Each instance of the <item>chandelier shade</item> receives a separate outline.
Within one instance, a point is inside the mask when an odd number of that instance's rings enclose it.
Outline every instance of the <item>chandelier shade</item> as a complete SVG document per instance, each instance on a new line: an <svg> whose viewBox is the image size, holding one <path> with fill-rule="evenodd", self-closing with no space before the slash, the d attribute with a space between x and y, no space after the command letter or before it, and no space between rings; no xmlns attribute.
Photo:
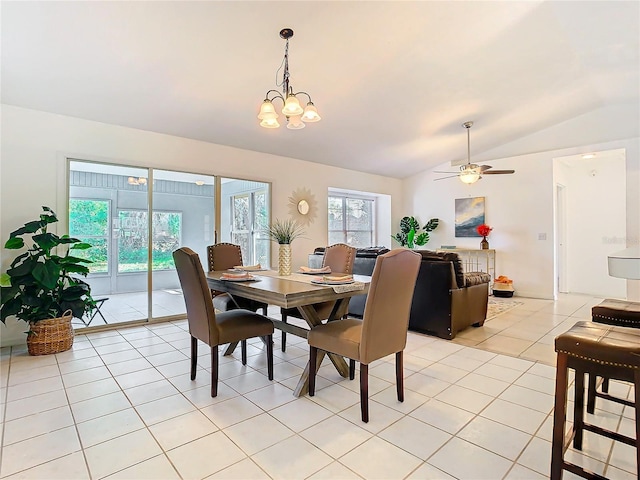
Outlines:
<svg viewBox="0 0 640 480"><path fill-rule="evenodd" d="M305 123L313 123L322 120L308 93L304 92L294 92L293 87L290 85L288 59L289 40L294 34L292 29L286 28L280 31L280 37L286 40L285 52L282 67L282 79L279 83L277 74L276 87L282 87L281 93L277 90L268 90L262 103L257 118L261 120L260 125L265 128L278 128L280 125L277 112L274 104L274 100L279 99L283 105L280 113L286 117L287 128L293 130L305 128ZM301 95L306 96L308 100L304 109L301 105L300 101L297 97Z"/></svg>

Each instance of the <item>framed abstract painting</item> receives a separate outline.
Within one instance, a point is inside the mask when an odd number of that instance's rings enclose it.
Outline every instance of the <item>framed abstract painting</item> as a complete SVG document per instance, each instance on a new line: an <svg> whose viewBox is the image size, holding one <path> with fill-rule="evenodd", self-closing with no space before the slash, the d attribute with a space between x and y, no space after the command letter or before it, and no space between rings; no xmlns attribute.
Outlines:
<svg viewBox="0 0 640 480"><path fill-rule="evenodd" d="M455 199L455 237L481 237L476 230L477 226L485 223L485 197L475 197L471 198Z"/></svg>

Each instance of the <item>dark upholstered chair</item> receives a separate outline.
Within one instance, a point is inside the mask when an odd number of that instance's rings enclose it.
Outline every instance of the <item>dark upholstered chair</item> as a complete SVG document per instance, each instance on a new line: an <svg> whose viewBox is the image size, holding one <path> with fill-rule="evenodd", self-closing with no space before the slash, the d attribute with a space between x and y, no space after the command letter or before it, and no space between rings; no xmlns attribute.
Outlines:
<svg viewBox="0 0 640 480"><path fill-rule="evenodd" d="M407 249L396 249L377 258L373 273L362 320L350 318L326 323L315 327L309 332L308 341L310 348L309 395L315 395L315 379L317 367L317 352L321 350L338 354L350 359L350 379L355 377L355 361L360 362L360 389L362 422L368 422L368 365L373 361L394 353L396 357L396 372L397 394L399 402L404 401L403 372L403 353L406 343L409 317L413 293L421 261L420 255Z"/></svg>
<svg viewBox="0 0 640 480"><path fill-rule="evenodd" d="M340 243L329 246L325 248L322 264L322 267L330 267L332 272L337 273L352 274L357 249L348 245ZM324 302L313 305L322 320L328 319L334 306L334 302ZM287 317L292 316L298 318L303 318L296 308L281 309L282 320L285 324L287 321ZM282 331L282 351L285 352L286 348L286 332Z"/></svg>
<svg viewBox="0 0 640 480"><path fill-rule="evenodd" d="M239 265L243 265L242 255L240 246L229 243L218 243L218 244L207 246L208 266L209 271L216 271L227 270ZM227 293L212 290L213 302L216 309L223 312L239 308L255 311L262 309L264 315L267 315L268 304L236 296L232 297Z"/></svg>
<svg viewBox="0 0 640 480"><path fill-rule="evenodd" d="M246 339L256 337L264 337L267 352L268 370L268 378L273 381L273 351L272 338L274 327L270 319L257 313L242 309L236 309L216 315L208 285L198 255L189 248L183 247L173 252L173 256L182 289L187 311L189 330L191 337L191 381L196 378L198 339L211 347L211 397L217 396L218 373L218 345L240 341L242 345L242 364L247 364Z"/></svg>

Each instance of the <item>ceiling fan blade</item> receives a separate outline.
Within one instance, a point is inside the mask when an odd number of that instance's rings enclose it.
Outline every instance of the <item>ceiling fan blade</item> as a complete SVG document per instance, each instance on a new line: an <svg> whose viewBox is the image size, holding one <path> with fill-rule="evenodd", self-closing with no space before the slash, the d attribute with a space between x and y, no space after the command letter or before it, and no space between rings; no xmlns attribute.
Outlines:
<svg viewBox="0 0 640 480"><path fill-rule="evenodd" d="M511 174L515 173L515 170L491 170L483 172L483 175L496 174Z"/></svg>
<svg viewBox="0 0 640 480"><path fill-rule="evenodd" d="M433 171L433 173L446 174L457 174L460 172L443 171Z"/></svg>
<svg viewBox="0 0 640 480"><path fill-rule="evenodd" d="M479 165L478 168L479 168L481 173L482 173L492 168L492 166L488 165Z"/></svg>
<svg viewBox="0 0 640 480"><path fill-rule="evenodd" d="M452 178L459 177L459 176L457 173L456 175L452 175L444 177L434 179L434 181L438 181L439 180ZM447 173L451 173L449 172L444 172Z"/></svg>

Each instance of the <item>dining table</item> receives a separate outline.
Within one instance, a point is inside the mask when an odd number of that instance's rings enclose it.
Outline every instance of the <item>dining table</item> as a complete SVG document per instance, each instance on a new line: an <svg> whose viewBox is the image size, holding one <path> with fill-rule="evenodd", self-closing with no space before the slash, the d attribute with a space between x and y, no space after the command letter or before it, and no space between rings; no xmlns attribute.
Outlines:
<svg viewBox="0 0 640 480"><path fill-rule="evenodd" d="M368 293L371 277L362 275L353 275L353 282L347 283L330 282L322 283L326 277L299 273L294 273L284 276L273 270L250 271L251 279L244 281L224 279L226 271L210 271L205 274L210 289L238 296L284 308L297 308L303 318L311 329L324 322L319 316L314 304L326 302L334 302L330 317L325 321L338 321L347 314L350 297ZM320 366L326 353L341 376L347 377L349 369L344 357L331 353L319 352L316 369ZM309 329L293 324L270 318L277 329L306 339ZM309 361L294 391L294 396L302 396L308 392ZM233 351L236 345L232 344L228 347L227 352ZM340 276L340 273L331 273L335 276Z"/></svg>

